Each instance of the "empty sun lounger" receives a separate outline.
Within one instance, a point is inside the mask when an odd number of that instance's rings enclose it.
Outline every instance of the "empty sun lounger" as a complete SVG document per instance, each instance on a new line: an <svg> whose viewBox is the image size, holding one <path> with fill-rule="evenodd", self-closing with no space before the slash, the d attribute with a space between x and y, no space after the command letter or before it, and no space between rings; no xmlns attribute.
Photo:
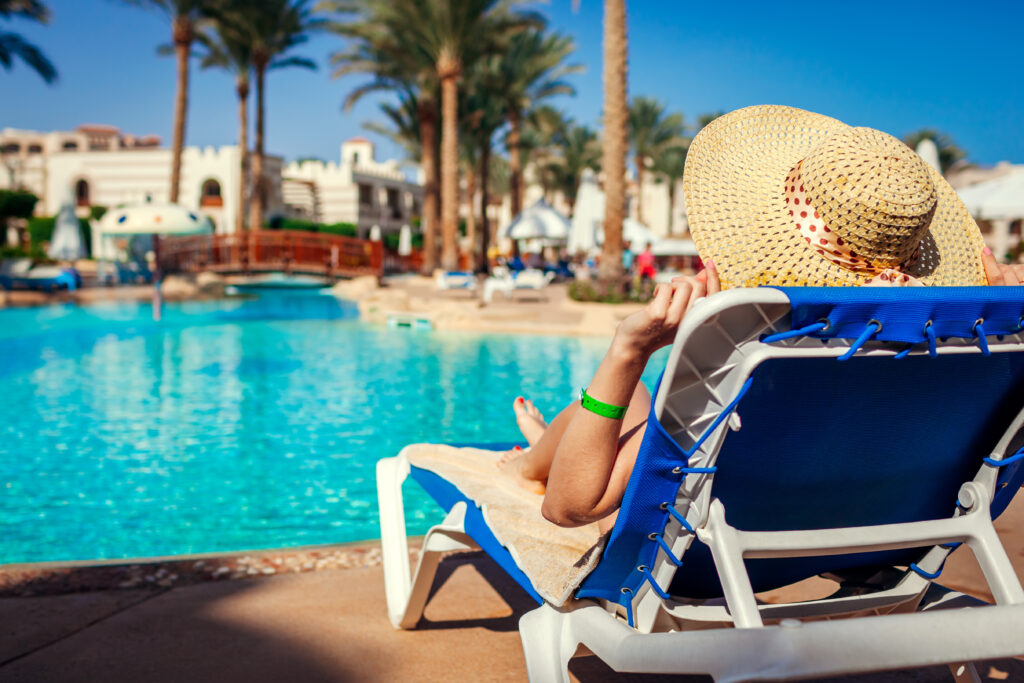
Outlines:
<svg viewBox="0 0 1024 683"><path fill-rule="evenodd" d="M462 548L483 547L540 605L519 621L528 671L532 681L568 681L567 663L581 642L616 671L711 675L717 681L793 679L1024 656L1024 593L992 524L1024 481L1024 298L1019 288L767 288L725 291L697 304L679 331L652 406L643 444L614 528L603 538L592 529L543 527L538 496L508 487L493 471L494 453L435 445L413 445L377 464L388 610L396 627L413 628L421 618L441 552ZM419 566L410 579L400 484L410 474L447 510L447 518L428 532ZM965 542L976 557L997 603L989 606L947 590L938 583L947 554ZM761 604L753 594L821 575L838 583L832 597L802 603Z"/></svg>
<svg viewBox="0 0 1024 683"><path fill-rule="evenodd" d="M555 277L555 272L547 272L537 269L527 269L521 271L510 273L506 271L498 271L484 282L483 295L483 301L490 304L495 293L502 292L507 299L516 291L526 291L541 292Z"/></svg>
<svg viewBox="0 0 1024 683"><path fill-rule="evenodd" d="M435 276L435 282L436 286L439 291L450 290L463 290L475 292L477 287L477 281L474 273L467 271L438 271Z"/></svg>
<svg viewBox="0 0 1024 683"><path fill-rule="evenodd" d="M73 290L81 286L81 279L77 272L72 268L45 265L33 266L31 259L8 259L0 263L0 287L9 290L18 288L54 292L61 289Z"/></svg>

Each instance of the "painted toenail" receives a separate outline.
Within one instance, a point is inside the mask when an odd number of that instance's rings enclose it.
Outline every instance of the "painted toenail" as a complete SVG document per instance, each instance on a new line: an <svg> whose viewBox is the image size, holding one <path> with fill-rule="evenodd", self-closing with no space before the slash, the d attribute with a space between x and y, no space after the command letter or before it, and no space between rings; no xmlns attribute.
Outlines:
<svg viewBox="0 0 1024 683"><path fill-rule="evenodd" d="M519 445L515 445L513 450L519 451L522 450L520 446Z"/></svg>

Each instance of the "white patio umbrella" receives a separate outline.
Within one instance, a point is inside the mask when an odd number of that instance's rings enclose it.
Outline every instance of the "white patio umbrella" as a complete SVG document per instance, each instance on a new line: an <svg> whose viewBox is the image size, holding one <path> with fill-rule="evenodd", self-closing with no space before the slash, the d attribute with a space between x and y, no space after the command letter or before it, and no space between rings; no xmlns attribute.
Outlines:
<svg viewBox="0 0 1024 683"><path fill-rule="evenodd" d="M986 219L1015 219L1024 217L1024 171L1017 171L963 188L957 192L971 214L977 218Z"/></svg>
<svg viewBox="0 0 1024 683"><path fill-rule="evenodd" d="M369 234L369 241L382 241L382 236L381 227L375 224L371 228Z"/></svg>
<svg viewBox="0 0 1024 683"><path fill-rule="evenodd" d="M113 236L152 235L183 235L209 233L213 232L213 225L208 217L200 213L175 204L157 204L145 203L119 207L106 212L99 222L99 228L103 234Z"/></svg>
<svg viewBox="0 0 1024 683"><path fill-rule="evenodd" d="M97 225L103 237L146 235L153 235L153 248L156 266L154 275L153 310L153 319L159 321L161 317L162 299L160 290L161 276L159 265L159 236L165 236L213 233L213 224L207 216L175 204L159 204L146 203L119 207L106 212Z"/></svg>
<svg viewBox="0 0 1024 683"><path fill-rule="evenodd" d="M544 199L540 199L525 210L509 224L505 231L505 236L513 240L543 239L547 242L564 242L569 238L570 224L567 218L548 204Z"/></svg>
<svg viewBox="0 0 1024 683"><path fill-rule="evenodd" d="M915 151L927 164L936 170L941 172L941 168L940 163L938 149L934 141L928 138L924 138L918 144Z"/></svg>
<svg viewBox="0 0 1024 683"><path fill-rule="evenodd" d="M407 223L401 227L399 235L398 252L400 256L409 256L412 252L412 232L411 228Z"/></svg>
<svg viewBox="0 0 1024 683"><path fill-rule="evenodd" d="M657 256L699 256L695 244L692 239L676 238L659 238L652 243L652 253Z"/></svg>
<svg viewBox="0 0 1024 683"><path fill-rule="evenodd" d="M596 248L598 241L598 232L603 221L605 209L605 196L598 186L596 176L592 169L587 168L583 171L576 197L568 242L569 253L588 252Z"/></svg>
<svg viewBox="0 0 1024 683"><path fill-rule="evenodd" d="M70 261L84 257L86 252L79 221L75 214L71 203L63 203L56 220L52 237L47 253L53 259Z"/></svg>
<svg viewBox="0 0 1024 683"><path fill-rule="evenodd" d="M1019 170L1011 173L972 185L958 191L961 198L970 213L976 218L991 221L991 232L986 239L998 259L1007 258L1011 243L1010 226L1014 220L1024 218L1024 170Z"/></svg>

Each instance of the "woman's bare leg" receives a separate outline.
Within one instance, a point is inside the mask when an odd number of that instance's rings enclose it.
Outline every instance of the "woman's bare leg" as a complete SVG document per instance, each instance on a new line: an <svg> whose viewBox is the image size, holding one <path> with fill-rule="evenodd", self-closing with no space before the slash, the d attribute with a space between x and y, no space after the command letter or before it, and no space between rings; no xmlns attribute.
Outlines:
<svg viewBox="0 0 1024 683"><path fill-rule="evenodd" d="M539 482L542 486L546 481L559 444L566 429L573 416L581 405L577 400L565 408L549 423L537 441L532 443L530 449L523 451L513 451L502 457L499 467L515 478L526 488L543 493L543 488L534 485ZM622 425L622 438L620 442L620 450L626 449L625 455L635 460L639 445L639 439L633 438L637 432L642 436L642 430L637 430L637 426L642 426L650 409L650 395L643 383L638 383L632 397ZM529 443L531 438L523 431Z"/></svg>

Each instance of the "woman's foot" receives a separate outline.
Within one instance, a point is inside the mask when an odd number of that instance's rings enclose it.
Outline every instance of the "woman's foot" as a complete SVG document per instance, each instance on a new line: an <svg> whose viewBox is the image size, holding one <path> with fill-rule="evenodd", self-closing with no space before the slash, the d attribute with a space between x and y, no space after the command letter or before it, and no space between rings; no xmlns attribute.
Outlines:
<svg viewBox="0 0 1024 683"><path fill-rule="evenodd" d="M535 445L540 439L548 425L540 412L531 401L520 396L515 399L513 407L519 429L530 446Z"/></svg>
<svg viewBox="0 0 1024 683"><path fill-rule="evenodd" d="M546 488L544 482L524 477L523 470L526 459L529 455L529 451L516 447L515 449L505 452L497 463L497 467L519 485L520 487L539 495L544 495Z"/></svg>

